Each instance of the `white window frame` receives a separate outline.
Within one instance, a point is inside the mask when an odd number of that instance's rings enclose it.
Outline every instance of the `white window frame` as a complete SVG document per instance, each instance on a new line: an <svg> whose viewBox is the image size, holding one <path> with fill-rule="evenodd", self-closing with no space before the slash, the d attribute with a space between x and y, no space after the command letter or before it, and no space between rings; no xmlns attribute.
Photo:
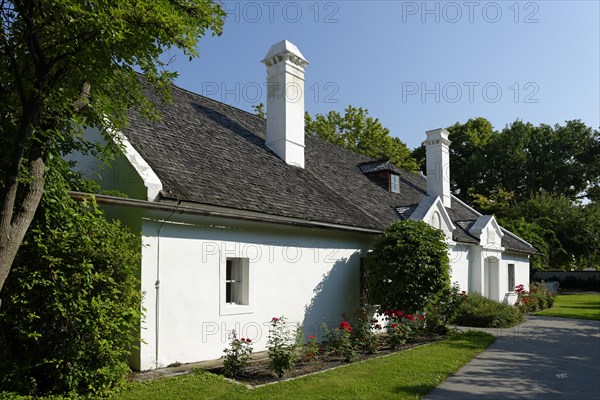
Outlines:
<svg viewBox="0 0 600 400"><path fill-rule="evenodd" d="M254 313L253 290L253 270L249 258L243 257L227 257L221 261L219 278L220 290L220 315L232 315ZM230 298L228 303L227 294L227 284L236 284L237 288L237 293ZM227 265L230 264L232 269L232 275L227 280Z"/></svg>
<svg viewBox="0 0 600 400"><path fill-rule="evenodd" d="M391 192L398 193L400 192L400 179L399 175L391 173L390 188Z"/></svg>

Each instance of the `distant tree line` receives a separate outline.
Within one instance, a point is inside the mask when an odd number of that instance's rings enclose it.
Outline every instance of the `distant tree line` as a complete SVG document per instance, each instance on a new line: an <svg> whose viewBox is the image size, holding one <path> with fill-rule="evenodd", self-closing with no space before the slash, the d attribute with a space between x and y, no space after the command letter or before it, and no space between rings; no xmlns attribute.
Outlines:
<svg viewBox="0 0 600 400"><path fill-rule="evenodd" d="M486 118L476 118L448 127L451 142L450 151L451 189L455 195L484 214L494 214L503 226L531 243L542 253L532 257L532 267L537 270L598 268L600 263L600 132L587 126L579 120L566 121L564 125L532 124L518 120L497 131ZM406 146L365 109L348 106L343 115L336 111L313 117L306 113L306 134L317 136L337 145L374 158L384 158L409 171L425 170L425 149L422 145L410 152Z"/></svg>

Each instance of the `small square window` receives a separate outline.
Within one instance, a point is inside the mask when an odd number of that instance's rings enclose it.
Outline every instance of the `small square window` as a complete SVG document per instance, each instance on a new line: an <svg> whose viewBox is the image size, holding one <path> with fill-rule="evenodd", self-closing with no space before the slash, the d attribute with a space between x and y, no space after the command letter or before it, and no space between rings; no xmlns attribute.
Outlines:
<svg viewBox="0 0 600 400"><path fill-rule="evenodd" d="M399 175L393 174L391 174L391 192L398 193L400 192L400 186Z"/></svg>

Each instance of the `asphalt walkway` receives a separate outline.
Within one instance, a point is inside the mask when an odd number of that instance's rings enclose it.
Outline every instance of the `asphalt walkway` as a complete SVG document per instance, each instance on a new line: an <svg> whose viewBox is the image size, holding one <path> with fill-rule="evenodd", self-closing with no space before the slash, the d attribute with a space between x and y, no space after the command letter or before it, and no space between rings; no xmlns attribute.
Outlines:
<svg viewBox="0 0 600 400"><path fill-rule="evenodd" d="M497 336L496 341L484 352L469 363L423 398L427 400L511 399L578 400L600 400L600 321L531 316L525 323L513 328L501 330L485 330Z"/></svg>

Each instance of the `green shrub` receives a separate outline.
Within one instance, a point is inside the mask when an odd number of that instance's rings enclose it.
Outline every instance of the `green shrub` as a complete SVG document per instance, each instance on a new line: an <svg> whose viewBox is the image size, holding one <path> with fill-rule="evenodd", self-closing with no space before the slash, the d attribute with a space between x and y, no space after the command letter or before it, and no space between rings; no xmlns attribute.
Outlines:
<svg viewBox="0 0 600 400"><path fill-rule="evenodd" d="M457 325L476 327L503 328L509 327L517 324L523 321L522 315L519 309L515 307L489 299L477 293L472 293L467 295L458 309L455 321Z"/></svg>
<svg viewBox="0 0 600 400"><path fill-rule="evenodd" d="M138 341L141 312L141 294L139 289L140 237L132 234L117 223L108 222L95 204L73 202L66 193L65 183L58 178L50 176L41 206L14 263L2 292L2 306L0 310L0 390L36 395L49 394L89 394L97 397L105 394L116 384L120 383L129 369L126 361L134 343Z"/></svg>
<svg viewBox="0 0 600 400"><path fill-rule="evenodd" d="M298 354L298 350L301 345L303 334L299 325L292 327L287 321L287 317L272 317L267 344L269 363L269 368L276 373L279 378L283 377L285 371L292 369L296 362Z"/></svg>
<svg viewBox="0 0 600 400"><path fill-rule="evenodd" d="M373 251L366 257L366 269L369 294L373 303L381 305L381 309L399 309L409 313L414 313L424 310L428 304L435 300L436 295L450 285L448 251L443 232L430 226L426 222L409 220L407 221L398 221L389 226L374 244Z"/></svg>
<svg viewBox="0 0 600 400"><path fill-rule="evenodd" d="M223 357L223 371L224 375L233 378L242 374L246 368L251 359L251 355L253 351L252 340L245 338L238 339L234 329L231 333L231 340L229 348L226 348L222 351L225 353Z"/></svg>
<svg viewBox="0 0 600 400"><path fill-rule="evenodd" d="M332 354L343 357L346 362L351 362L356 355L356 350L354 341L351 338L353 330L354 330L350 323L345 320L347 318L346 313L342 313L342 317L344 320L340 323L339 327L332 330L330 330L326 324L321 325L327 342L326 344L328 349Z"/></svg>
<svg viewBox="0 0 600 400"><path fill-rule="evenodd" d="M529 313L539 311L547 308L551 308L554 301L554 297L543 283L532 283L528 292L522 284L517 286L516 291L518 295L518 299L517 304L522 313Z"/></svg>
<svg viewBox="0 0 600 400"><path fill-rule="evenodd" d="M440 334L445 335L448 331L448 326L455 318L460 306L464 300L466 293L461 291L457 284L455 284L451 287L447 287L441 290L436 296L436 300L430 303L425 310L426 320L425 329L428 334Z"/></svg>
<svg viewBox="0 0 600 400"><path fill-rule="evenodd" d="M379 346L378 335L374 332L376 321L366 307L356 309L355 314L355 326L351 333L351 338L356 348L368 354L372 354L376 352Z"/></svg>

